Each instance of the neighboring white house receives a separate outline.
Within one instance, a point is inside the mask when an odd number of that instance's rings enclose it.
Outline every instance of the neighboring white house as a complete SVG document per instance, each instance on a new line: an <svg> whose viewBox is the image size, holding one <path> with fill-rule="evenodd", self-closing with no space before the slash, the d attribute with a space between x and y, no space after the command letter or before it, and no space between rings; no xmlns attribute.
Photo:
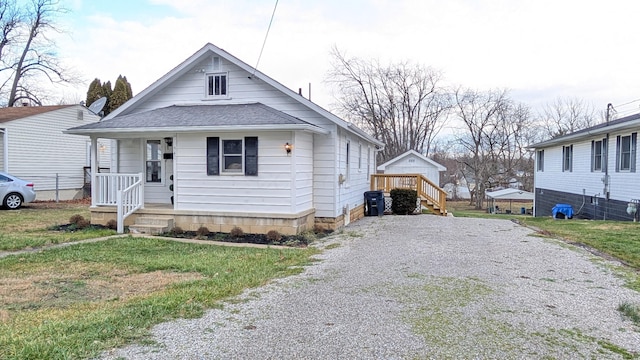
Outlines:
<svg viewBox="0 0 640 360"><path fill-rule="evenodd" d="M0 108L0 170L33 182L37 195L36 200L67 200L82 197L85 184L84 168L90 166L90 137L81 137L62 133L68 128L96 122L100 118L82 105L58 105L56 106L29 106ZM110 167L110 141L100 139L97 147L101 169Z"/></svg>
<svg viewBox="0 0 640 360"><path fill-rule="evenodd" d="M640 130L640 114L636 114L529 146L536 150L535 169L535 200L534 207L536 216L551 216L553 206L558 203L572 205L577 216L595 219L632 220L634 215L628 213L629 203L637 203L640 198L640 175L637 169L637 135Z"/></svg>
<svg viewBox="0 0 640 360"><path fill-rule="evenodd" d="M274 229L283 234L299 233L317 226L335 229L364 215L364 192L370 189L369 175L374 173L376 151L384 144L214 45L206 45L98 123L70 128L67 133L91 136L93 149L97 147L96 138L115 139L112 175L96 174L92 208L92 222L103 223L118 218L115 212L119 202L124 215L127 207L132 215L120 223L141 225L143 217L164 215L175 225L189 231L205 225L211 231L227 232L237 225L246 233L265 233ZM121 201L115 197L120 191Z"/></svg>
<svg viewBox="0 0 640 360"><path fill-rule="evenodd" d="M410 150L400 155L399 155L392 159L377 167L377 170L385 174L422 174L433 183L439 186L440 184L440 173L446 171L446 167L423 155L414 150Z"/></svg>

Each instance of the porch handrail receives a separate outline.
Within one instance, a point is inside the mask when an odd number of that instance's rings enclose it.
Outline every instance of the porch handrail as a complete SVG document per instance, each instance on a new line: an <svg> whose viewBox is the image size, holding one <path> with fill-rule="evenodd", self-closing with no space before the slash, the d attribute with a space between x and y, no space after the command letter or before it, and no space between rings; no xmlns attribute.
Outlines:
<svg viewBox="0 0 640 360"><path fill-rule="evenodd" d="M437 185L421 174L371 174L371 190L377 190L387 192L387 193L396 188L409 189L416 190L419 197L437 205L442 213L446 213L446 197L447 193Z"/></svg>
<svg viewBox="0 0 640 360"><path fill-rule="evenodd" d="M144 188L142 185L142 172L138 176L138 180L126 188L117 191L117 233L124 233L124 220L130 215L143 206L144 192Z"/></svg>
<svg viewBox="0 0 640 360"><path fill-rule="evenodd" d="M117 197L118 192L131 186L137 182L141 182L143 178L143 173L131 174L109 173L97 173L95 176L95 184L96 190L94 198L92 200L92 206L116 206L118 202Z"/></svg>

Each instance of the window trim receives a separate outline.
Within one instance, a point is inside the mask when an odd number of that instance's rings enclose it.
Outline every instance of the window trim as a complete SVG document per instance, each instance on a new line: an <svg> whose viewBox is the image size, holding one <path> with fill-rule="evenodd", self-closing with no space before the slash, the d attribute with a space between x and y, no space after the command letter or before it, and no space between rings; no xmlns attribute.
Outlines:
<svg viewBox="0 0 640 360"><path fill-rule="evenodd" d="M562 159L562 171L565 172L572 172L573 158L573 144L567 146L563 146Z"/></svg>
<svg viewBox="0 0 640 360"><path fill-rule="evenodd" d="M606 162L607 142L605 138L598 140L592 140L591 145L591 172L606 172ZM598 150L601 152L598 154Z"/></svg>
<svg viewBox="0 0 640 360"><path fill-rule="evenodd" d="M155 184L161 185L164 183L163 168L163 155L164 151L161 139L146 139L144 145L145 152L144 157L145 179L145 184ZM151 162L158 164L158 181L152 181L148 180L149 173L148 172L148 164ZM157 149L160 153L157 159L149 159L149 147L150 141L157 145Z"/></svg>
<svg viewBox="0 0 640 360"><path fill-rule="evenodd" d="M206 167L208 176L258 176L258 137L253 137L248 137L236 138L206 137ZM241 141L241 154L224 154L224 141ZM225 156L240 156L241 164L241 169L224 169Z"/></svg>
<svg viewBox="0 0 640 360"><path fill-rule="evenodd" d="M544 172L544 149L540 150L539 149L536 153L536 171L543 172Z"/></svg>
<svg viewBox="0 0 640 360"><path fill-rule="evenodd" d="M229 79L228 72L209 72L211 73L206 73L205 78L205 97L208 99L225 99L229 97ZM215 77L217 76L224 77L224 93L219 94L215 94ZM213 94L209 93L211 89L210 86L210 82L212 77L214 78L213 83L214 81L213 88Z"/></svg>
<svg viewBox="0 0 640 360"><path fill-rule="evenodd" d="M616 138L616 172L636 172L636 158L637 136L635 132L628 135L618 135ZM629 148L628 152L622 149L623 143L626 138L630 139L629 140ZM623 163L624 159L623 155L628 153L629 158L629 162L628 166L623 167Z"/></svg>

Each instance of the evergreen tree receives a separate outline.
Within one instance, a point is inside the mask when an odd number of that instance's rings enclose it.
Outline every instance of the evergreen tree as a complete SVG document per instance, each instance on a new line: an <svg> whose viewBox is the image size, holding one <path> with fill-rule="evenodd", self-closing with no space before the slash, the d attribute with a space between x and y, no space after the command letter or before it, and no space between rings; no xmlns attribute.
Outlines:
<svg viewBox="0 0 640 360"><path fill-rule="evenodd" d="M117 79L114 86L113 92L110 98L110 113L116 109L123 104L129 99L128 93L128 89L127 84L125 79L120 75Z"/></svg>
<svg viewBox="0 0 640 360"><path fill-rule="evenodd" d="M96 78L90 83L87 93L86 101L85 104L87 107L104 95L103 89L102 86L100 79Z"/></svg>
<svg viewBox="0 0 640 360"><path fill-rule="evenodd" d="M103 95L107 98L107 102L103 108L104 114L105 116L109 114L111 112L110 105L111 99L110 101L113 92L112 88L111 83L110 81L106 81L102 86Z"/></svg>
<svg viewBox="0 0 640 360"><path fill-rule="evenodd" d="M116 109L128 100L133 97L131 85L126 78L119 74L112 91L112 86L110 81L103 83L97 78L92 81L87 92L86 106L90 106L94 102L103 96L108 100L102 110L104 117Z"/></svg>

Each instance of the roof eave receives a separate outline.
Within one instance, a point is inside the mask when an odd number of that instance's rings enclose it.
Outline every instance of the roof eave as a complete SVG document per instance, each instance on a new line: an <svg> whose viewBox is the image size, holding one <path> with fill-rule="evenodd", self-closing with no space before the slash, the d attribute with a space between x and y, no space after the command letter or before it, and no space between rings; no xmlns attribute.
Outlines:
<svg viewBox="0 0 640 360"><path fill-rule="evenodd" d="M565 144L572 141L591 138L592 136L599 135L603 135L612 132L636 128L640 127L640 119L635 119L629 121L597 128L592 130L567 135L552 139L528 146L529 149L544 148L561 144Z"/></svg>
<svg viewBox="0 0 640 360"><path fill-rule="evenodd" d="M300 124L298 125L290 125L286 126L280 125L250 125L239 127L237 125L225 126L205 126L181 127L156 127L134 128L110 128L88 129L69 129L62 132L66 134L96 136L107 134L123 134L160 133L181 133L204 132L217 132L260 131L304 131L319 134L326 135L330 133L329 131L312 125Z"/></svg>

